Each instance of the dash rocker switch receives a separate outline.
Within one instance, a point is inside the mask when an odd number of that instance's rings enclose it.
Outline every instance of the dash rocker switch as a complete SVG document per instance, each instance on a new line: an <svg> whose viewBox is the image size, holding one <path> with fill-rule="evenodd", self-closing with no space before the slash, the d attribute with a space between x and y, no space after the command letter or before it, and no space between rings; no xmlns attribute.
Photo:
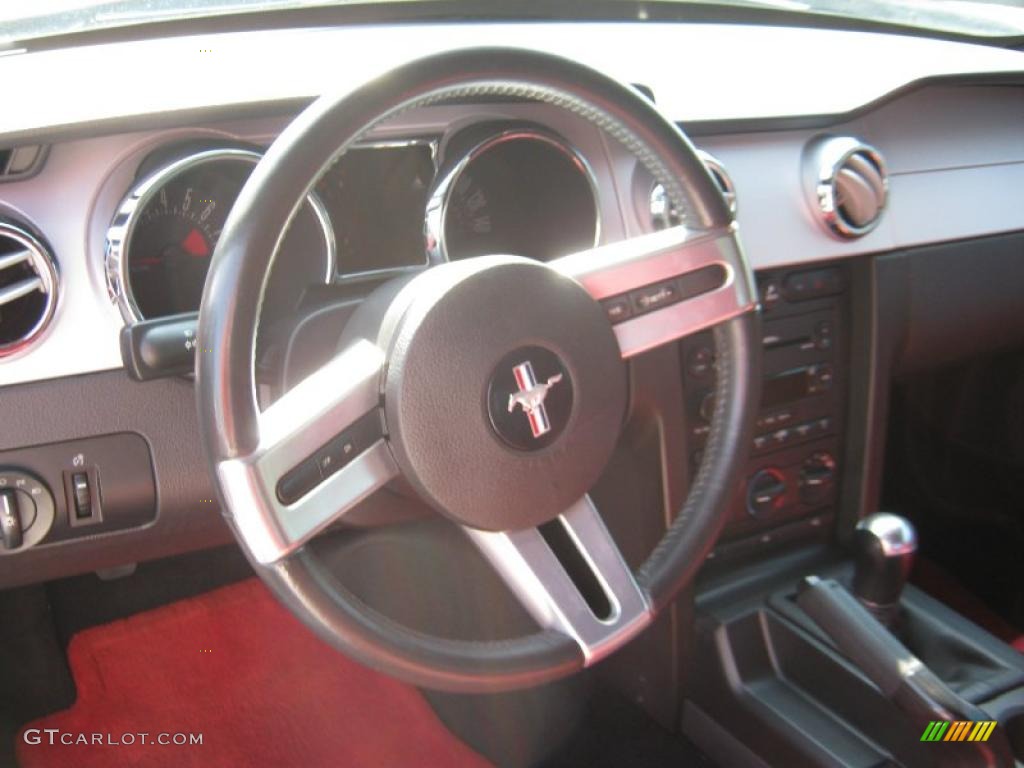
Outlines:
<svg viewBox="0 0 1024 768"><path fill-rule="evenodd" d="M86 519L92 517L91 492L87 473L76 473L72 475L72 492L74 501L75 515L78 519Z"/></svg>
<svg viewBox="0 0 1024 768"><path fill-rule="evenodd" d="M102 522L101 510L98 492L98 478L96 470L81 470L65 471L63 478L68 519L68 523L73 527L86 526Z"/></svg>

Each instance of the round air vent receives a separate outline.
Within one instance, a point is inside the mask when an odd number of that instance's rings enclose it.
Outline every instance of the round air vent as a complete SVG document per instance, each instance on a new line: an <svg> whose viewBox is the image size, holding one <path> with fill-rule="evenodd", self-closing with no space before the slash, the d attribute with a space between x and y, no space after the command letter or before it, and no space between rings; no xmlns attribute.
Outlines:
<svg viewBox="0 0 1024 768"><path fill-rule="evenodd" d="M43 332L53 315L57 297L57 275L55 263L48 249L33 235L25 229L8 221L0 220L0 357L11 355L24 349Z"/></svg>
<svg viewBox="0 0 1024 768"><path fill-rule="evenodd" d="M651 221L654 229L659 230L679 225L682 221L682 217L669 200L664 188L661 184L655 183L651 189L649 199ZM732 180L718 159L704 150L697 150L698 155L711 175L726 202L731 214L735 218L737 206L735 190Z"/></svg>
<svg viewBox="0 0 1024 768"><path fill-rule="evenodd" d="M888 183L884 161L877 150L853 137L823 136L809 143L805 156L805 180L812 210L830 232L842 238L850 239L863 236L876 227L887 203Z"/></svg>

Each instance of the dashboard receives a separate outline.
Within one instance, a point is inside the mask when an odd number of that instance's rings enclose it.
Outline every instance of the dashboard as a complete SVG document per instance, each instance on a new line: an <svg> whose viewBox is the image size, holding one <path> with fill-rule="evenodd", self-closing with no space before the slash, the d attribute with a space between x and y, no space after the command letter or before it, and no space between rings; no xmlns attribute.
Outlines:
<svg viewBox="0 0 1024 768"><path fill-rule="evenodd" d="M228 540L199 451L191 380L180 375L133 382L126 374L124 330L175 318L174 343L194 355L194 323L209 264L225 219L267 146L314 95L344 89L415 55L461 44L526 44L583 61L637 85L690 133L710 173L731 205L763 296L767 368L757 442L749 447L748 490L731 517L720 560L788 524L829 531L844 504L869 505L877 425L884 416L874 257L1024 230L1024 209L1007 191L1024 187L1024 53L884 34L732 25L643 24L565 25L535 24L437 25L426 36L407 26L237 32L23 52L0 57L8 101L25 105L0 115L0 417L0 469L21 468L1 481L50 500L35 507L48 528L14 550L0 549L0 587L114 565ZM427 107L393 117L326 167L282 235L263 306L259 359L270 367L295 359L296 312L313 318L322 302L357 302L382 281L446 261L503 252L545 260L684 221L635 158L592 125L552 106L527 101L465 101ZM705 337L685 340L669 364L684 393L675 417L687 424L688 444L671 449L684 476L696 465L713 369ZM129 58L138 63L118 83L123 99L100 98L104 67ZM170 55L182 63L174 78L149 65ZM722 57L729 49L746 49L753 57Z"/></svg>

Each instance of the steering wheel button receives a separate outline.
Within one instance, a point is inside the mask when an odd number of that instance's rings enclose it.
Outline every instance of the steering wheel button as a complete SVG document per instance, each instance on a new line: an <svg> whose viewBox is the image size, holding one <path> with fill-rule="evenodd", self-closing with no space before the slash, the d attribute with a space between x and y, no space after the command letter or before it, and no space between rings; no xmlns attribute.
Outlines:
<svg viewBox="0 0 1024 768"><path fill-rule="evenodd" d="M632 308L628 298L620 296L609 299L602 303L609 320L613 325L628 319L632 316Z"/></svg>
<svg viewBox="0 0 1024 768"><path fill-rule="evenodd" d="M707 293L720 287L725 283L727 276L725 269L720 265L709 265L683 275L677 279L679 293L678 300L689 299Z"/></svg>
<svg viewBox="0 0 1024 768"><path fill-rule="evenodd" d="M319 467L315 460L306 460L284 475L278 484L277 491L277 496L282 503L288 505L293 504L319 484L321 480L321 475Z"/></svg>
<svg viewBox="0 0 1024 768"><path fill-rule="evenodd" d="M329 442L315 455L314 460L318 468L321 478L325 479L341 469L358 454L356 441L350 434L346 433L335 438Z"/></svg>
<svg viewBox="0 0 1024 768"><path fill-rule="evenodd" d="M680 300L679 288L674 280L643 287L634 291L630 295L635 313L641 314L657 310Z"/></svg>

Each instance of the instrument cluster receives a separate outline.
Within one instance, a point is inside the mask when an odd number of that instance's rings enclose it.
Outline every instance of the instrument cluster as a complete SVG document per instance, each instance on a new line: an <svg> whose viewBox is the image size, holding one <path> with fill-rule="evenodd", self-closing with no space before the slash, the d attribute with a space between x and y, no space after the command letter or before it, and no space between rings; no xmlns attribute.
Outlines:
<svg viewBox="0 0 1024 768"><path fill-rule="evenodd" d="M324 170L283 237L268 284L265 303L270 311L285 313L295 308L312 286L378 277L485 254L509 254L547 260L595 245L601 236L596 187L591 169L581 154L560 136L532 124L481 124L456 133L443 144L439 138L425 137L360 144L343 153ZM107 234L106 273L110 290L127 323L198 311L210 261L229 212L262 154L257 146L194 146L164 149L142 163L135 184L122 201Z"/></svg>

